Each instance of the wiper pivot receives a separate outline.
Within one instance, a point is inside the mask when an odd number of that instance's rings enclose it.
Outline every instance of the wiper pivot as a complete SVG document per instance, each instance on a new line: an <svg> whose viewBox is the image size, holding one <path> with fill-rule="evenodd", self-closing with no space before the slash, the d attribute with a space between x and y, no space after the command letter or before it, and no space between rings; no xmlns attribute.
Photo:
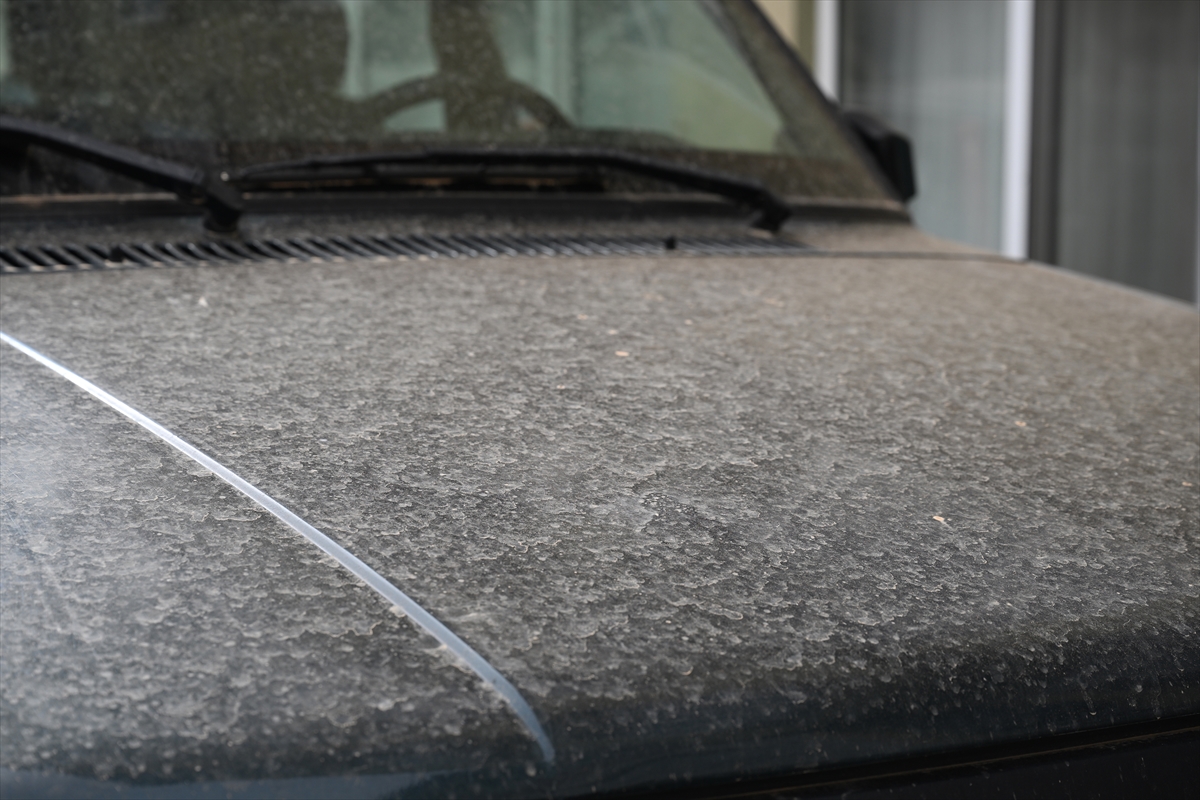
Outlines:
<svg viewBox="0 0 1200 800"><path fill-rule="evenodd" d="M750 206L758 210L752 226L775 232L791 214L791 209L783 199L755 180L690 166L667 160L616 150L596 148L429 148L406 152L319 156L300 160L261 164L241 170L231 178L231 182L265 178L271 175L318 171L324 168L356 167L366 169L389 165L465 166L528 166L547 167L580 166L607 167L662 180L697 190L719 195Z"/></svg>
<svg viewBox="0 0 1200 800"><path fill-rule="evenodd" d="M211 230L227 233L235 230L244 208L241 193L234 187L198 168L170 161L56 126L6 115L0 115L0 146L17 146L36 145L101 167L161 189L173 192L184 202L202 206L208 210L204 225Z"/></svg>

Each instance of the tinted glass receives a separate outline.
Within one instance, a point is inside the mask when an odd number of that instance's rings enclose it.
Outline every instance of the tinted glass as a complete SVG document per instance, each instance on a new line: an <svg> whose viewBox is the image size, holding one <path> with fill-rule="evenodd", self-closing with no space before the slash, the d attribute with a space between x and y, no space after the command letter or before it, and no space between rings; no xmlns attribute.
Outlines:
<svg viewBox="0 0 1200 800"><path fill-rule="evenodd" d="M758 176L780 191L799 195L878 198L883 194L841 135L820 98L747 9L717 2L652 2L645 0L452 0L434 3L385 0L209 2L156 0L3 0L2 105L4 113L42 120L204 166L226 168L323 152L349 152L451 143L628 147L707 166ZM47 163L49 191L109 190L122 184L83 168ZM45 191L33 175L8 192Z"/></svg>

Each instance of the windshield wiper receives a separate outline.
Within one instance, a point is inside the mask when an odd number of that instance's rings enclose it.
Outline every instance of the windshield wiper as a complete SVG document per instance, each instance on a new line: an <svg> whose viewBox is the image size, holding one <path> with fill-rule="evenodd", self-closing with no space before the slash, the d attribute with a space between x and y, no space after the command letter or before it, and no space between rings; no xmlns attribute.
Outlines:
<svg viewBox="0 0 1200 800"><path fill-rule="evenodd" d="M204 225L211 230L222 232L234 231L244 208L241 193L234 187L209 175L199 168L166 160L56 126L0 114L0 147L35 145L98 166L158 188L173 192L184 202L205 207L208 212Z"/></svg>
<svg viewBox="0 0 1200 800"><path fill-rule="evenodd" d="M791 209L783 199L755 180L689 166L670 161L616 150L593 148L429 148L408 152L316 156L299 160L264 163L241 170L229 179L231 183L248 182L276 177L304 175L319 178L320 171L329 169L359 168L369 173L373 168L389 165L470 166L483 168L494 166L557 167L566 166L606 167L657 179L731 199L756 209L758 213L751 225L774 233L791 214Z"/></svg>

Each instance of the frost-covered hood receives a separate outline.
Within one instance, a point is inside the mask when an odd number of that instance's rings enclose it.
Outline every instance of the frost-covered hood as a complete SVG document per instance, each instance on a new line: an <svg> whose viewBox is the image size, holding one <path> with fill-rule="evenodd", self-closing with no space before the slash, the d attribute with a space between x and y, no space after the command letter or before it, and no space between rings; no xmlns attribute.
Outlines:
<svg viewBox="0 0 1200 800"><path fill-rule="evenodd" d="M0 766L11 771L171 781L387 774L382 790L468 791L475 780L501 793L578 792L847 764L1200 712L1200 319L1192 308L1038 267L990 260L815 256L794 258L572 258L274 264L4 277L2 330L136 408L272 496L401 588L495 666L527 700L557 751L551 764L501 698L335 562L210 473L14 348L3 346L3 734Z"/></svg>

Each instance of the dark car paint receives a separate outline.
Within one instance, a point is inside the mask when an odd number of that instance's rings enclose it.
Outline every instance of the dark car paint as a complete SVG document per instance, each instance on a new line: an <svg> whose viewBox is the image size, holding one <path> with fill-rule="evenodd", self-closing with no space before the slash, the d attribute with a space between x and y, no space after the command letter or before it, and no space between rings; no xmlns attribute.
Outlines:
<svg viewBox="0 0 1200 800"><path fill-rule="evenodd" d="M916 757L1186 716L1200 710L1196 537L1200 522L1200 319L1190 307L1031 265L978 257L924 241L925 255L838 255L836 250L895 250L909 228L852 226L790 233L827 243L822 251L794 258L569 258L268 264L11 276L1 282L3 330L123 399L268 492L384 574L488 658L528 698L559 752L551 765L498 699L304 541L205 473L45 369L4 347L4 764L13 768L157 783L355 774L451 772L407 791L562 794L700 783Z"/></svg>

